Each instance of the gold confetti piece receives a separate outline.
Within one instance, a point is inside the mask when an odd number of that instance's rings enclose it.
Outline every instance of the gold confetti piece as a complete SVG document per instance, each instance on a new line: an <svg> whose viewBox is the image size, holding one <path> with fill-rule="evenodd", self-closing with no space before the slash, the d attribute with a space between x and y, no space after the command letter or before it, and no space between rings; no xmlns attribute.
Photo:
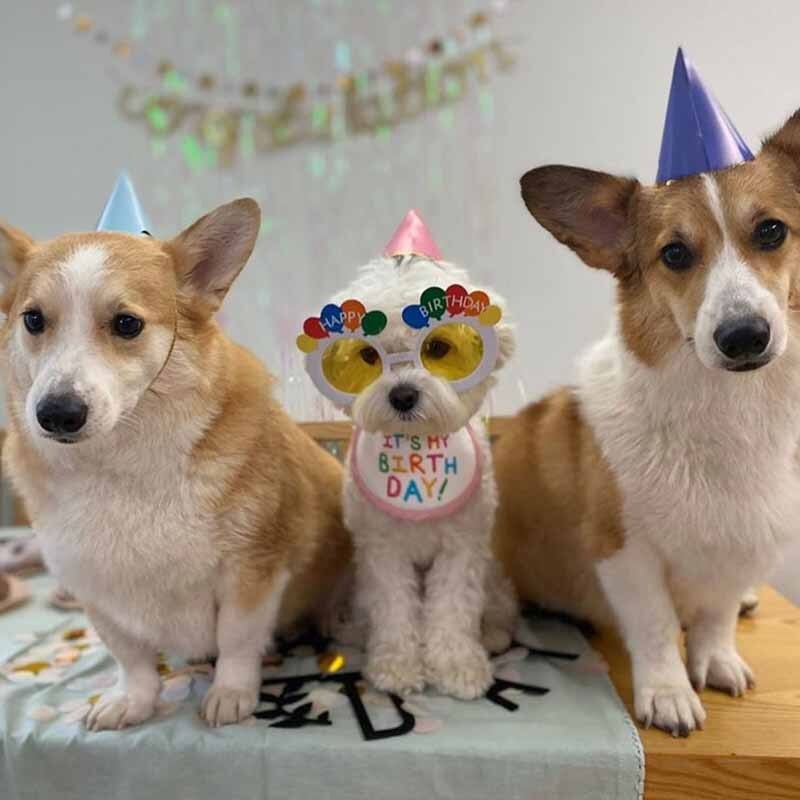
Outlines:
<svg viewBox="0 0 800 800"><path fill-rule="evenodd" d="M94 23L91 17L84 15L80 15L75 18L74 25L75 32L84 33L90 31L93 27Z"/></svg>
<svg viewBox="0 0 800 800"><path fill-rule="evenodd" d="M13 672L18 673L23 673L27 672L36 675L51 666L50 662L42 661L35 661L13 667Z"/></svg>
<svg viewBox="0 0 800 800"><path fill-rule="evenodd" d="M158 663L157 667L157 671L159 675L163 676L172 675L172 670L168 664L164 663Z"/></svg>
<svg viewBox="0 0 800 800"><path fill-rule="evenodd" d="M336 79L336 83L338 88L343 91L349 91L352 87L354 83L353 77L349 75L339 75Z"/></svg>
<svg viewBox="0 0 800 800"><path fill-rule="evenodd" d="M87 631L85 628L77 628L68 630L63 633L62 638L65 641L72 641L86 637Z"/></svg>
<svg viewBox="0 0 800 800"><path fill-rule="evenodd" d="M132 45L127 39L123 39L115 43L113 50L114 55L121 58L126 58L130 56L132 52Z"/></svg>
<svg viewBox="0 0 800 800"><path fill-rule="evenodd" d="M89 705L94 706L100 698L103 695L100 693L99 693L91 695L88 699L88 701Z"/></svg>
<svg viewBox="0 0 800 800"><path fill-rule="evenodd" d="M346 662L344 657L341 653L335 652L327 652L320 655L317 660L320 668L324 673L332 674L340 671L345 666Z"/></svg>

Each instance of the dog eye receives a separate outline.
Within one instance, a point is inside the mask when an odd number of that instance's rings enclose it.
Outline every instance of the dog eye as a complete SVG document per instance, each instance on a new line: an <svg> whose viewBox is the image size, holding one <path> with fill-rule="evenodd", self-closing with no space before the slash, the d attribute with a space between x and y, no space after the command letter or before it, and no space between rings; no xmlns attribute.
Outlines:
<svg viewBox="0 0 800 800"><path fill-rule="evenodd" d="M144 324L142 320L132 315L126 314L117 314L112 321L112 329L115 335L128 339L134 338L140 334L143 328Z"/></svg>
<svg viewBox="0 0 800 800"><path fill-rule="evenodd" d="M447 342L440 339L434 339L426 344L426 355L434 359L440 359L445 357L449 352L452 346Z"/></svg>
<svg viewBox="0 0 800 800"><path fill-rule="evenodd" d="M44 330L45 326L45 319L41 311L37 309L32 309L24 312L22 316L24 324L28 332L33 335L41 334Z"/></svg>
<svg viewBox="0 0 800 800"><path fill-rule="evenodd" d="M692 261L692 254L688 247L681 242L673 242L666 245L661 251L661 258L664 264L670 269L674 271L682 271L691 267Z"/></svg>
<svg viewBox="0 0 800 800"><path fill-rule="evenodd" d="M786 226L782 221L775 219L768 219L757 226L754 232L754 239L757 246L763 250L769 250L779 248L785 239L787 234Z"/></svg>
<svg viewBox="0 0 800 800"><path fill-rule="evenodd" d="M359 354L364 362L370 365L374 365L379 359L379 354L374 348L370 347L365 347L360 350Z"/></svg>

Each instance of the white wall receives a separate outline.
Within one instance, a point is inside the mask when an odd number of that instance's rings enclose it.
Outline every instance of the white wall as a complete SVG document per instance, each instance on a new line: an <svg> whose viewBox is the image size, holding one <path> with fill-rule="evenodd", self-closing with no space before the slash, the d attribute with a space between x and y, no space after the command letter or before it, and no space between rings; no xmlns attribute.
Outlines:
<svg viewBox="0 0 800 800"><path fill-rule="evenodd" d="M120 86L112 75L109 49L89 43L56 17L57 2L2 0L0 35L0 216L40 237L92 227L119 166L131 170L157 235L168 235L215 205L243 193L257 197L271 223L252 260L226 304L225 325L232 334L255 349L281 377L284 400L299 418L329 415L307 382L291 344L302 319L353 274L355 266L377 253L409 205L420 208L448 258L462 262L508 297L519 326L519 354L493 399L493 411L507 414L552 386L570 379L575 354L604 330L611 311L611 279L582 265L533 223L519 198L517 179L528 167L549 162L574 163L653 179L675 47L683 46L752 147L800 103L796 41L800 11L795 0L778 0L756 7L745 1L542 0L512 3L498 29L515 43L519 61L512 72L494 76L486 92L495 109L490 116L475 90L453 107L450 124L436 111L394 130L386 140L364 137L246 159L233 170L190 171L173 143L157 158L144 130L120 118L114 106ZM321 78L332 70L336 40L349 40L356 68L402 52L427 31L433 36L481 5L473 0L359 0L284 0L260 3L239 1L242 24L240 55L244 67L287 84L299 77ZM115 31L128 32L134 14L155 16L147 41L178 64L198 62L220 69L218 30L204 20L213 3L160 0L100 2L75 3ZM195 36L206 24L208 45L198 49ZM189 18L189 6L202 12Z"/></svg>

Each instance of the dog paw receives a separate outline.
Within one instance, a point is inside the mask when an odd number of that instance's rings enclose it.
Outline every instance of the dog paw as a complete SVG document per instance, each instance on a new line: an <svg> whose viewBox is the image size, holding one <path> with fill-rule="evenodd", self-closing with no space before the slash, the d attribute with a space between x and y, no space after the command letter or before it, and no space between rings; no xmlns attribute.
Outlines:
<svg viewBox="0 0 800 800"><path fill-rule="evenodd" d="M754 675L750 668L734 649L728 648L704 653L700 655L690 654L689 663L689 674L693 686L699 691L707 686L722 691L727 692L734 697L743 696L747 690L755 687L755 680Z"/></svg>
<svg viewBox="0 0 800 800"><path fill-rule="evenodd" d="M200 714L210 727L217 727L240 722L250 717L257 707L259 698L258 691L239 688L212 685L206 694L203 701Z"/></svg>
<svg viewBox="0 0 800 800"><path fill-rule="evenodd" d="M459 699L470 700L483 696L493 682L492 668L486 651L480 642L466 638L448 638L428 645L426 652L426 661L429 682L443 693Z"/></svg>
<svg viewBox="0 0 800 800"><path fill-rule="evenodd" d="M421 692L425 687L425 679L423 665L416 654L387 650L370 653L364 675L379 690L400 695L404 695Z"/></svg>
<svg viewBox="0 0 800 800"><path fill-rule="evenodd" d="M635 710L638 721L646 728L653 726L669 733L675 737L687 737L693 730L702 729L706 717L706 713L697 695L690 686L665 687L637 689L635 693Z"/></svg>
<svg viewBox="0 0 800 800"><path fill-rule="evenodd" d="M155 711L155 699L147 700L137 699L128 694L114 692L105 697L99 698L87 716L85 724L87 729L94 732L106 730L118 730L140 724L154 715Z"/></svg>
<svg viewBox="0 0 800 800"><path fill-rule="evenodd" d="M502 653L509 649L511 645L513 636L513 631L497 626L485 626L482 631L482 635L481 639L483 647L491 654L497 654Z"/></svg>

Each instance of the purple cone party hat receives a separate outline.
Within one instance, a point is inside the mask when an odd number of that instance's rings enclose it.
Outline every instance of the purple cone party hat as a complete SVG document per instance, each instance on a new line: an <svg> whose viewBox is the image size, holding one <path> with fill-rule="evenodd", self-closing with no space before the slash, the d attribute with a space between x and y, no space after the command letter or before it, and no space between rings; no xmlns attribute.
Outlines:
<svg viewBox="0 0 800 800"><path fill-rule="evenodd" d="M692 175L723 169L753 159L753 154L725 112L707 88L692 64L679 47L676 55L662 141L656 183L662 183Z"/></svg>
<svg viewBox="0 0 800 800"><path fill-rule="evenodd" d="M428 228L416 210L410 209L407 213L387 244L384 249L384 255L388 256L413 255L422 256L433 261L441 261L443 257Z"/></svg>
<svg viewBox="0 0 800 800"><path fill-rule="evenodd" d="M119 175L112 191L101 214L96 227L96 231L122 232L134 234L150 233L150 225L139 201L132 183L127 173L123 171Z"/></svg>

